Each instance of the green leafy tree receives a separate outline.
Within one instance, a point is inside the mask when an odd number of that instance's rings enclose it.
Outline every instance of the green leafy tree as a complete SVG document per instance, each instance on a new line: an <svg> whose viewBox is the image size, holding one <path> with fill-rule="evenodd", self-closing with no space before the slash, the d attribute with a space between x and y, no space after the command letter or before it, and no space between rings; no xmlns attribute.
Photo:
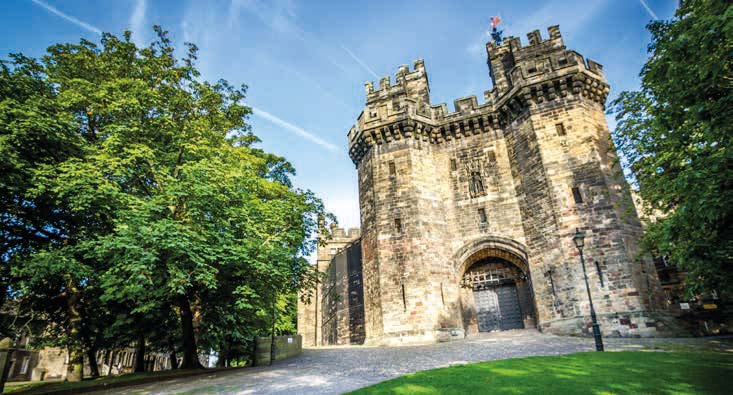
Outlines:
<svg viewBox="0 0 733 395"><path fill-rule="evenodd" d="M686 283L690 296L712 290L730 293L733 289L733 150L730 145L733 134L733 3L721 0L683 0L672 20L651 22L648 26L653 38L649 47L650 57L641 72L641 90L633 92L622 92L613 103L613 110L617 115L618 125L613 137L626 158L635 177L647 214L657 218L646 229L645 243L648 248L668 257L689 274Z"/></svg>
<svg viewBox="0 0 733 395"><path fill-rule="evenodd" d="M51 46L40 62L15 54L2 70L8 85L0 109L1 151L4 159L2 212L3 258L12 270L0 274L5 288L13 291L14 298L32 298L34 309L45 312L47 334L62 330L70 355L69 380L80 380L83 351L90 356L97 348L137 344L140 357L146 348L182 352L184 369L199 367L198 347L241 349L256 334L266 333L272 298L313 284L318 274L304 259L317 243L317 218L328 217L321 202L310 192L293 188L289 178L295 171L286 160L254 147L258 141L246 121L251 110L243 104L247 88L203 81L195 67L197 47L188 43L185 58L178 60L167 34L157 26L158 39L147 47L138 49L127 32L123 38L104 33L100 46L89 41Z"/></svg>

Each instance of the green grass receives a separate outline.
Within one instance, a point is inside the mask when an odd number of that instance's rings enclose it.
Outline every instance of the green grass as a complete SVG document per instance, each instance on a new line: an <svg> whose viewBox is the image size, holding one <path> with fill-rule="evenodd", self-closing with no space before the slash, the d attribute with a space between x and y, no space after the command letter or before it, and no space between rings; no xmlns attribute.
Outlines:
<svg viewBox="0 0 733 395"><path fill-rule="evenodd" d="M11 383L7 383L3 394L33 395L38 394L42 394L58 390L75 390L86 389L90 387L96 387L100 390L110 386L115 387L122 385L133 385L166 380L182 377L209 374L230 370L230 368L224 369L211 369L203 370L199 369L185 370L170 370L151 372L136 373L102 377L95 379L86 379L80 382L66 382L62 381L54 382L34 382L24 387L20 385L14 385Z"/></svg>
<svg viewBox="0 0 733 395"><path fill-rule="evenodd" d="M733 354L705 352L630 352L591 352L549 357L533 357L477 363L414 373L358 390L351 394L370 394L479 394L484 393L499 394L733 394L733 386L730 381L733 376Z"/></svg>
<svg viewBox="0 0 733 395"><path fill-rule="evenodd" d="M40 385L47 384L43 382L30 382L24 381L26 382L6 382L5 384L3 393L10 393L22 390L26 390Z"/></svg>

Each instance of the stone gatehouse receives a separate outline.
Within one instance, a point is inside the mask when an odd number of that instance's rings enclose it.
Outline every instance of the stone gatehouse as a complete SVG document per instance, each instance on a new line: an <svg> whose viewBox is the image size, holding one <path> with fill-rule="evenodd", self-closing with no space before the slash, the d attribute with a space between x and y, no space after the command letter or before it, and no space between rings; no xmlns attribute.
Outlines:
<svg viewBox="0 0 733 395"><path fill-rule="evenodd" d="M432 105L426 68L422 59L399 67L394 81L384 76L376 89L370 81L366 85L366 107L348 133L349 152L358 172L361 230L334 229L334 238L318 252L318 268L329 274L311 304L299 304L299 330L306 346L360 342L383 344L437 340L444 333L460 336L486 331L534 327L557 334L581 334L590 331L589 306L578 252L572 241L576 228L586 232L585 254L591 291L604 336L651 336L670 328L653 262L640 254L636 242L643 232L612 144L604 112L609 87L601 65L565 47L558 25L550 27L544 40L538 30L528 34L526 44L513 37L486 44L492 89L485 92L482 105L475 96L454 100L454 113L444 104Z"/></svg>

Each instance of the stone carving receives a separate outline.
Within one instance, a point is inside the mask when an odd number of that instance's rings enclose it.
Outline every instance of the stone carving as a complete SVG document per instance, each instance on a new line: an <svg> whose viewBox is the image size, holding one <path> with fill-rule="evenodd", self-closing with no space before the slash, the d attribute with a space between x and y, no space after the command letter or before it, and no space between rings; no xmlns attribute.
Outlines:
<svg viewBox="0 0 733 395"><path fill-rule="evenodd" d="M586 231L586 258L604 260L603 283L595 271L588 274L595 299L604 301L597 311L604 335L651 336L671 330L659 282L651 260L640 256L636 242L643 232L638 217L623 204L630 191L622 176L610 138L603 108L609 88L600 65L565 47L558 26L552 26L544 40L538 31L530 32L528 46L515 37L508 37L501 43L487 42L489 73L493 85L481 105L474 96L455 100L455 112L449 112L446 104L430 105L428 78L423 60L416 61L412 69L402 65L393 85L388 77L381 78L378 90L367 84L366 108L392 109L392 103L401 103L400 112L381 110L378 119L362 115L348 133L349 154L358 171L362 234L354 242L360 242L365 343L386 344L436 340L445 331L470 334L479 332L478 317L483 314L470 287L461 286L472 267L492 262L519 269L522 273L481 297L498 296L489 309L501 309L504 302L513 312L521 311L522 325L558 334L587 334L589 318L581 268L572 240L576 227ZM329 330L325 325L298 317L305 344ZM326 254L331 244L343 246L346 240L338 238L319 249L319 269L326 271L332 258ZM573 204L572 186L581 185L591 191L582 204ZM400 164L395 176L386 171L389 161ZM345 339L347 334L329 332L328 338ZM557 123L564 124L565 136L554 132ZM401 232L395 232L395 220L400 220Z"/></svg>

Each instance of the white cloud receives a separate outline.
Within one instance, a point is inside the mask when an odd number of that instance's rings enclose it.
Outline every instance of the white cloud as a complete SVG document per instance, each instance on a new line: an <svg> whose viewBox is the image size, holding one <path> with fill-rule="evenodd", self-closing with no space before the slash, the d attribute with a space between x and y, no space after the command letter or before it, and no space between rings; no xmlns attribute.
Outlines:
<svg viewBox="0 0 733 395"><path fill-rule="evenodd" d="M35 4L45 9L51 13L64 19L84 29L97 34L102 34L102 30L94 26L62 12L56 8L40 0L30 0Z"/></svg>
<svg viewBox="0 0 733 395"><path fill-rule="evenodd" d="M658 20L659 19L656 13L653 11L649 5L646 0L640 0L641 5L644 7L647 12L654 20Z"/></svg>
<svg viewBox="0 0 733 395"><path fill-rule="evenodd" d="M331 151L336 151L339 149L335 145L324 140L312 133L298 126L288 122L270 113L255 107L251 107L254 114L267 120L285 129L318 145Z"/></svg>
<svg viewBox="0 0 733 395"><path fill-rule="evenodd" d="M146 33L146 12L147 4L146 0L136 0L134 7L129 20L129 28L133 33L133 41L139 46L143 46L147 43L145 41Z"/></svg>
<svg viewBox="0 0 733 395"><path fill-rule="evenodd" d="M334 47L313 34L299 27L295 21L296 15L296 3L292 0L277 0L269 1L247 0L231 0L230 4L228 24L230 28L239 23L240 12L245 11L253 15L274 32L288 39L297 40L307 50L312 52L317 56L326 60L343 73L349 76L350 72L343 64L332 57Z"/></svg>

